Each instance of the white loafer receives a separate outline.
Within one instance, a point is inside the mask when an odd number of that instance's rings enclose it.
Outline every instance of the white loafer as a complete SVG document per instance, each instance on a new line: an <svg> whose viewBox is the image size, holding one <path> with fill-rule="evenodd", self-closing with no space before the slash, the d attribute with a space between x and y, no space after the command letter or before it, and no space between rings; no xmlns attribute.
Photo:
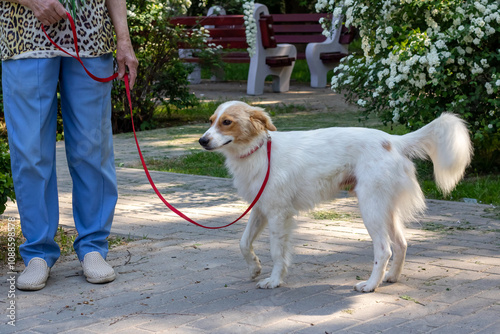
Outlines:
<svg viewBox="0 0 500 334"><path fill-rule="evenodd" d="M86 254L82 262L83 272L88 282L96 284L103 283L107 283L115 280L116 276L114 269L106 262L99 252L95 251Z"/></svg>
<svg viewBox="0 0 500 334"><path fill-rule="evenodd" d="M48 278L50 273L50 269L44 259L37 257L30 259L28 264L24 270L19 276L16 281L16 285L19 290L23 290L34 291L39 290L45 287Z"/></svg>

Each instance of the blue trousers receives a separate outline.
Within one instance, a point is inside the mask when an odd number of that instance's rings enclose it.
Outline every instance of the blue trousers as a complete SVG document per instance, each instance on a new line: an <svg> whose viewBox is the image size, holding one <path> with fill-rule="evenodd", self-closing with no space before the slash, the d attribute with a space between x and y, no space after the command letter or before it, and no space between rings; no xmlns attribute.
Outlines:
<svg viewBox="0 0 500 334"><path fill-rule="evenodd" d="M33 257L43 258L51 268L60 256L60 249L54 239L59 223L59 213L55 150L57 121L57 89L59 85L63 119L66 155L73 184L72 196L74 221L78 234L73 246L80 260L89 252L98 251L105 259L108 251L107 238L110 232L117 196L117 189L112 138L111 115L111 83L99 83L88 77L79 63L72 58L64 57L2 61L2 76L4 108L9 140L13 178L22 231L27 241L20 247L20 252L26 265ZM95 58L84 58L84 64L94 74L101 77L111 76L113 70L112 54Z"/></svg>

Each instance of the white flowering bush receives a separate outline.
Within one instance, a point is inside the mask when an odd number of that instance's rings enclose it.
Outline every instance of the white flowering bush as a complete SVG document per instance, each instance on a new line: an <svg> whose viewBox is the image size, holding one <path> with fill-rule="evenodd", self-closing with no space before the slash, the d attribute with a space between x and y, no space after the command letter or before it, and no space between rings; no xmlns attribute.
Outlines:
<svg viewBox="0 0 500 334"><path fill-rule="evenodd" d="M374 113L384 121L404 124L411 129L419 128L435 118L444 111L454 112L468 122L475 145L476 156L484 166L498 166L500 158L500 11L498 0L385 0L381 1L353 0L338 1L332 0L318 0L316 10L335 10L344 15L346 26L353 25L358 28L362 42L363 54L349 56L336 68L332 83L332 90L344 92L347 100L358 104L366 114Z"/></svg>
<svg viewBox="0 0 500 334"><path fill-rule="evenodd" d="M256 51L257 35L257 25L256 21L253 16L255 1L253 0L236 0L241 2L242 6L245 24L246 32L246 38L248 46L247 50L250 56L254 55Z"/></svg>

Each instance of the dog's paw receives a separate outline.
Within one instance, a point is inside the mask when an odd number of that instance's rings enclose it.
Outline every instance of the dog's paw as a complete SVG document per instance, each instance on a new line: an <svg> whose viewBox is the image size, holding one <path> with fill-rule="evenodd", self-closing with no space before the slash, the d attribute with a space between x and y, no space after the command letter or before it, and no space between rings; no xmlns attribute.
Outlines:
<svg viewBox="0 0 500 334"><path fill-rule="evenodd" d="M399 277L399 275L395 275L390 273L391 272L386 272L384 279L385 282L392 283L396 283L398 281Z"/></svg>
<svg viewBox="0 0 500 334"><path fill-rule="evenodd" d="M377 285L372 284L368 281L364 281L359 283L354 286L354 290L355 290L359 292L372 292L376 289Z"/></svg>
<svg viewBox="0 0 500 334"><path fill-rule="evenodd" d="M258 282L256 286L258 287L256 288L267 289L271 289L279 287L282 283L279 279L277 280L270 277L269 277Z"/></svg>
<svg viewBox="0 0 500 334"><path fill-rule="evenodd" d="M259 263L251 268L250 269L251 279L254 279L258 277L261 273L261 267Z"/></svg>

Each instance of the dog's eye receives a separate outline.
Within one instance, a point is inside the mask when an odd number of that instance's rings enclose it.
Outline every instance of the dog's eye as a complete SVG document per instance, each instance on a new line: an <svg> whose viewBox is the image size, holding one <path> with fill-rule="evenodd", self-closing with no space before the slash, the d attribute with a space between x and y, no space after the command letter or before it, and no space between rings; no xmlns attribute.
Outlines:
<svg viewBox="0 0 500 334"><path fill-rule="evenodd" d="M232 122L231 120L227 120L227 119L223 121L222 124L226 126L230 125Z"/></svg>

